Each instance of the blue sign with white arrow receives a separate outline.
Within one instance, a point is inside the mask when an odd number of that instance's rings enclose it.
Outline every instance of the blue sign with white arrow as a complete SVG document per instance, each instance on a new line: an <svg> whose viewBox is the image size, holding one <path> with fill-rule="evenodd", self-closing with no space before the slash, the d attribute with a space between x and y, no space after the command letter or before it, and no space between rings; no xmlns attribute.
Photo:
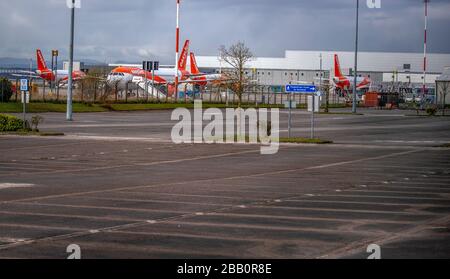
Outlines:
<svg viewBox="0 0 450 279"><path fill-rule="evenodd" d="M286 85L286 90L284 90L288 93L294 93L307 94L311 94L316 93L317 89L316 90L316 86L312 85Z"/></svg>
<svg viewBox="0 0 450 279"><path fill-rule="evenodd" d="M23 91L28 91L28 80L26 79L21 79L20 82L20 90Z"/></svg>

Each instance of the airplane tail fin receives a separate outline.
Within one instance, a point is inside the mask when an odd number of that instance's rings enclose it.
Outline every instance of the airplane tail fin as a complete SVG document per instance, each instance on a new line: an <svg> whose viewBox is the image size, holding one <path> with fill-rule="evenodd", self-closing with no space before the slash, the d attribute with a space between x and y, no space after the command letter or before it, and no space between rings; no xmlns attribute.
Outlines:
<svg viewBox="0 0 450 279"><path fill-rule="evenodd" d="M189 47L190 41L188 40L187 39L184 45L183 50L182 50L180 58L179 57L178 68L181 70L186 70L187 61L188 57Z"/></svg>
<svg viewBox="0 0 450 279"><path fill-rule="evenodd" d="M339 58L337 54L335 54L334 57L334 65L335 77L343 77L344 75L342 73L340 65Z"/></svg>
<svg viewBox="0 0 450 279"><path fill-rule="evenodd" d="M44 58L40 49L37 49L36 52L37 58L37 62L38 70L41 71L49 71L48 67L47 66Z"/></svg>
<svg viewBox="0 0 450 279"><path fill-rule="evenodd" d="M200 72L200 71L197 65L196 59L194 53L191 52L190 55L190 62L191 70L191 74L199 74Z"/></svg>

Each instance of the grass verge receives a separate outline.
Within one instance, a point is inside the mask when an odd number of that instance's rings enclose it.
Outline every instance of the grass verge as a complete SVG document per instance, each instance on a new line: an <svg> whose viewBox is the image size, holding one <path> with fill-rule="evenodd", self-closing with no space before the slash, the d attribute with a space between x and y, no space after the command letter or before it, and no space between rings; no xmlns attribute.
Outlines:
<svg viewBox="0 0 450 279"><path fill-rule="evenodd" d="M184 108L193 109L195 104L189 103L188 104L182 103L129 103L107 104L73 103L73 112L78 113L98 112L119 111L134 111L157 110L169 110L179 108ZM62 113L66 112L66 103L33 103L27 104L27 113L36 113L55 112ZM11 103L0 103L0 113L22 113L23 105L20 103L9 102ZM214 108L237 108L237 105L232 105L226 106L225 104L203 103L203 109ZM283 108L283 105L259 105L258 108ZM256 107L254 105L242 105L242 108Z"/></svg>
<svg viewBox="0 0 450 279"><path fill-rule="evenodd" d="M30 113L60 112L61 113L66 112L66 104L60 103L31 103L27 105L27 112ZM99 105L95 104L73 103L73 112L79 113L84 112L104 112L109 110L104 108ZM22 113L23 107L24 106L20 103L9 102L11 103L0 103L0 113Z"/></svg>
<svg viewBox="0 0 450 279"><path fill-rule="evenodd" d="M30 131L18 130L20 131L10 132L0 132L0 136L2 135L6 135L25 136L40 136L44 137L57 136L62 136L66 135L64 133L56 132L38 132Z"/></svg>

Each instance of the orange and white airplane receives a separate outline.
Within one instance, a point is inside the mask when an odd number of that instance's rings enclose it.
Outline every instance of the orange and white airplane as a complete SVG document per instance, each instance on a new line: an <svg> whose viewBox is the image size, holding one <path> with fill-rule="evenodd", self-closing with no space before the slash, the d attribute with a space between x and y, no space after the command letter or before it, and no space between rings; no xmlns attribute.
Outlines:
<svg viewBox="0 0 450 279"><path fill-rule="evenodd" d="M55 72L50 70L47 66L44 58L40 49L37 49L36 52L37 60L37 64L38 68L36 72L39 77L47 81L55 81L59 84L60 83L67 83L69 75L68 70L58 70ZM72 77L74 81L76 81L82 79L86 77L85 73L81 71L73 71L72 73Z"/></svg>
<svg viewBox="0 0 450 279"><path fill-rule="evenodd" d="M107 77L107 81L110 86L117 86L118 90L124 90L128 87L130 90L137 87L132 82L135 77L140 77L144 78L146 77L148 81L152 81L153 73L149 71L145 71L142 69L137 67L123 66L119 66L111 71ZM155 84L167 84L169 87L169 93L173 85L175 78L176 68L161 68L158 70L154 71L154 78ZM187 59L189 48L190 41L186 40L180 57L178 63L178 69L179 69L177 74L181 83L186 83L190 75L190 74L186 69L187 63Z"/></svg>
<svg viewBox="0 0 450 279"><path fill-rule="evenodd" d="M220 74L210 74L202 73L199 69L196 61L195 54L191 52L190 55L190 62L191 74L190 78L193 82L194 84L202 86L206 86L208 83L221 82L225 80L224 76Z"/></svg>
<svg viewBox="0 0 450 279"><path fill-rule="evenodd" d="M30 76L33 78L41 78L49 82L54 81L58 83L58 84L63 83L67 83L69 74L68 75L68 70L61 70L53 71L48 68L44 58L40 49L36 49L36 54L37 68L36 72L30 71L17 71L21 74L14 74L14 76L18 76L25 77ZM73 80L76 81L80 80L86 77L85 73L81 71L73 71L72 74Z"/></svg>
<svg viewBox="0 0 450 279"><path fill-rule="evenodd" d="M353 86L355 78L354 76L344 76L342 73L339 61L339 57L336 53L334 56L334 76L333 81L336 87L342 90L349 90L353 88ZM365 77L357 77L356 81L357 83L357 90L362 89L369 88L372 82L369 78Z"/></svg>

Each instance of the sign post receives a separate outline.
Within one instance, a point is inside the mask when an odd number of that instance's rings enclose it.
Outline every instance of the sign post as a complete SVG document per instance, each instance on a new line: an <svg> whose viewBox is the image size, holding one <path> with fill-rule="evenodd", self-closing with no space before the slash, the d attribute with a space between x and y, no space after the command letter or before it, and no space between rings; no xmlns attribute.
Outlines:
<svg viewBox="0 0 450 279"><path fill-rule="evenodd" d="M305 94L310 95L312 96L312 100L311 121L311 140L315 137L314 133L315 119L315 101L317 94L317 90L316 86L312 85L286 85L286 92L291 93L290 96L291 101L292 99L292 94L296 93L297 94ZM288 122L289 138L291 135L291 107L289 110L289 124Z"/></svg>
<svg viewBox="0 0 450 279"><path fill-rule="evenodd" d="M289 112L288 129L288 138L291 138L292 121L292 97L293 93L291 92L289 96L290 96L289 103Z"/></svg>
<svg viewBox="0 0 450 279"><path fill-rule="evenodd" d="M159 62L153 62L152 69L152 95L154 98L154 89L155 75L155 71L158 71L159 69ZM158 95L157 99L159 103L160 97L159 99L159 94L157 91L157 97Z"/></svg>
<svg viewBox="0 0 450 279"><path fill-rule="evenodd" d="M29 87L28 80L26 79L21 79L20 82L20 86L21 96L23 107L23 127L25 130L26 126L26 103L29 102L29 95L28 90L29 92Z"/></svg>
<svg viewBox="0 0 450 279"><path fill-rule="evenodd" d="M152 91L151 89L152 99L154 96L154 85L155 77L154 79L155 74L156 73L154 72L159 70L159 62L155 61L143 61L143 69L145 73L145 89L147 97L148 99L148 87L147 72L151 72L152 78ZM159 99L159 93L158 95L158 101Z"/></svg>
<svg viewBox="0 0 450 279"><path fill-rule="evenodd" d="M146 101L148 101L148 83L147 72L151 70L150 67L150 65L153 63L149 61L143 61L144 78L145 84L144 89L145 91Z"/></svg>

